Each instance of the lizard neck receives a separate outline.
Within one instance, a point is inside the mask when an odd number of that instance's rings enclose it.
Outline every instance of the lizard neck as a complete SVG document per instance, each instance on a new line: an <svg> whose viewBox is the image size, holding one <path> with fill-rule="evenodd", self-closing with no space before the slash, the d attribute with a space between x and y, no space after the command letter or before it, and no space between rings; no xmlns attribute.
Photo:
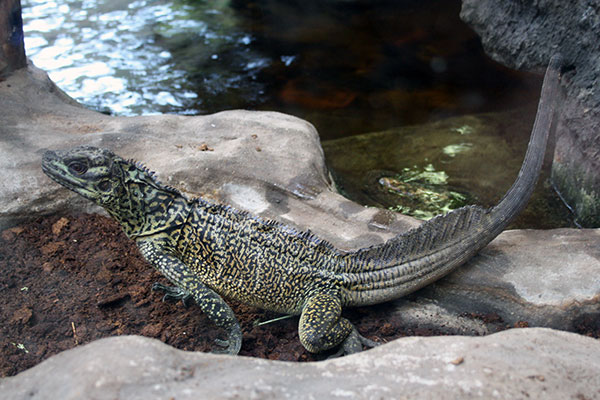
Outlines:
<svg viewBox="0 0 600 400"><path fill-rule="evenodd" d="M181 227L186 221L192 209L192 203L179 194L144 182L137 181L127 185L126 195L118 208L107 208L108 212L120 223L127 236L133 239L150 236L159 233L172 231Z"/></svg>

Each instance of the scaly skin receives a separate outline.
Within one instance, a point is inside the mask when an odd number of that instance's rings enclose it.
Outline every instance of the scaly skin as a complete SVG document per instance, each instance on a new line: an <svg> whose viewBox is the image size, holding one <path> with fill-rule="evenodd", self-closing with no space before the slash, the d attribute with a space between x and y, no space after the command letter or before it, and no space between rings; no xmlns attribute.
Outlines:
<svg viewBox="0 0 600 400"><path fill-rule="evenodd" d="M175 189L160 184L144 166L123 159L108 150L89 147L80 147L65 151L49 151L44 154L42 168L46 174L59 183L104 207L122 226L126 234L137 243L142 255L174 284L175 288L156 287L167 291L166 296L185 299L191 296L214 323L228 331L228 341L219 341L227 353L236 354L240 351L242 335L239 324L233 312L221 296L265 309L288 314L300 315L299 334L301 342L308 351L316 353L340 346L340 352L350 353L362 350L362 345L373 346L377 343L361 337L348 320L341 317L342 307L374 304L400 297L442 277L469 259L501 232L526 204L538 177L553 117L553 100L557 97L559 58L553 58L547 72L533 132L524 162L516 182L497 206L490 209L468 206L426 222L418 228L396 237L381 245L346 253L307 232L300 232L290 227L201 199L188 200Z"/></svg>

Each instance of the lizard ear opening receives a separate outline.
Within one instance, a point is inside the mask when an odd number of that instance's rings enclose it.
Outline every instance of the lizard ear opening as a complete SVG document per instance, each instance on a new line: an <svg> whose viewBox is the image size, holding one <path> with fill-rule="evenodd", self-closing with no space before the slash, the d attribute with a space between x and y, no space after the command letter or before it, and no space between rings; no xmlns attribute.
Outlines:
<svg viewBox="0 0 600 400"><path fill-rule="evenodd" d="M99 182L97 186L98 190L104 192L108 192L111 188L112 186L110 180L103 180Z"/></svg>

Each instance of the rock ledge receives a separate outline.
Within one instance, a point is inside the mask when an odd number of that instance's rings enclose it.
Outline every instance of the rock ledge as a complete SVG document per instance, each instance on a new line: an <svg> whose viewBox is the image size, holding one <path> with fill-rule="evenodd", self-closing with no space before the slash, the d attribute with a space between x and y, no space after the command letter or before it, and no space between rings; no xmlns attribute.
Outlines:
<svg viewBox="0 0 600 400"><path fill-rule="evenodd" d="M600 396L600 342L583 336L546 329L515 329L484 337L464 337L404 338L375 349L344 358L315 363L292 363L179 351L152 339L136 336L128 336L105 339L61 353L14 377L0 380L0 390L6 398L15 399L172 399L301 398L319 398L398 399L409 398L442 399L498 398L503 399L530 398L592 399Z"/></svg>

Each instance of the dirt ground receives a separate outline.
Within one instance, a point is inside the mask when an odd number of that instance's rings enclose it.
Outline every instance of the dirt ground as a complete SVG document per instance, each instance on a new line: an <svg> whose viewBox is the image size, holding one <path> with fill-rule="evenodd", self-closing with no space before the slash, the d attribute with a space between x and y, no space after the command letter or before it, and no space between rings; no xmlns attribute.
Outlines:
<svg viewBox="0 0 600 400"><path fill-rule="evenodd" d="M192 301L186 308L179 302L161 302L162 294L151 290L152 282L168 282L141 258L133 242L124 235L117 223L107 217L86 214L41 219L5 230L0 235L0 297L2 304L0 311L0 376L14 375L61 351L104 337L119 335L138 334L158 339L179 349L199 351L210 351L218 348L214 343L214 338L224 338L224 332L213 325ZM266 321L279 316L234 302L229 302L241 323L243 334L241 355L272 359L295 361L312 361L326 358L327 354L316 356L307 352L300 344L297 334L298 317L257 326L255 322ZM438 335L446 332L404 329L400 317L391 318L392 304L352 309L344 313L363 335L381 343L406 335ZM499 329L507 328L498 320Z"/></svg>

